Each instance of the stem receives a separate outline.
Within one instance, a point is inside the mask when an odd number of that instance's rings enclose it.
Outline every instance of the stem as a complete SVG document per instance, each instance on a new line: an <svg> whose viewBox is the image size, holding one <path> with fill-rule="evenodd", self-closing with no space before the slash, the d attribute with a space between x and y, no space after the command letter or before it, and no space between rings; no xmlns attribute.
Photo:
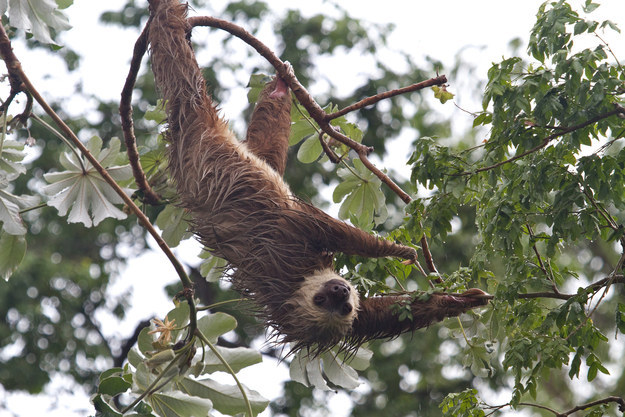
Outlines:
<svg viewBox="0 0 625 417"><path fill-rule="evenodd" d="M464 339L467 344L470 348L473 348L473 346L470 341L467 335L466 334L465 330L459 316L456 317Z"/></svg>
<svg viewBox="0 0 625 417"><path fill-rule="evenodd" d="M237 298L239 299L234 299L218 302L207 306L197 307L197 311L203 311L212 309L228 304L241 302L246 301L249 299L247 298Z"/></svg>
<svg viewBox="0 0 625 417"><path fill-rule="evenodd" d="M47 204L45 203L41 203L37 205L32 207L20 210L19 213L21 215L30 211L36 210L42 208L47 207Z"/></svg>
<svg viewBox="0 0 625 417"><path fill-rule="evenodd" d="M6 111L2 113L2 133L0 137L0 159L2 154L4 142L6 138L6 133L7 133L6 129L7 119L7 113Z"/></svg>
<svg viewBox="0 0 625 417"><path fill-rule="evenodd" d="M83 159L75 148L70 141L57 130L52 126L46 122L41 118L35 114L31 112L31 117L52 133L58 138L65 143L68 147L74 154L80 165L83 173L87 172Z"/></svg>
<svg viewBox="0 0 625 417"><path fill-rule="evenodd" d="M188 352L189 348L192 346L192 342L187 344L177 352L174 358L146 389L131 403L122 410L121 409L121 413L124 414L129 411L135 406L142 400L149 395L150 395L161 387L157 385L164 376L175 366L176 366L181 357ZM166 383L170 381L166 381Z"/></svg>
<svg viewBox="0 0 625 417"><path fill-rule="evenodd" d="M196 330L196 334L202 341L208 345L211 350L226 368L233 378L241 393L246 404L248 416L253 417L253 413L250 402L243 386L240 382L236 374L228 363L225 359L211 342L203 335L201 331Z"/></svg>

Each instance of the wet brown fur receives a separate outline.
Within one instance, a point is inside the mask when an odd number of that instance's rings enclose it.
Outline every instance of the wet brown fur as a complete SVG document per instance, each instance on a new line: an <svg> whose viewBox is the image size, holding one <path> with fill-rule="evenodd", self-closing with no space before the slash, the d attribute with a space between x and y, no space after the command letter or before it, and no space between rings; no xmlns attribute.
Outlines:
<svg viewBox="0 0 625 417"><path fill-rule="evenodd" d="M306 304L300 301L302 287L307 278L324 271L325 275L342 279L332 271L332 253L336 251L370 257L391 256L412 259L417 255L412 248L377 238L333 218L322 211L294 197L282 178L285 169L290 127L290 95L280 80L275 80L264 91L253 115L245 143L237 141L206 92L206 86L188 39L190 32L186 19L187 6L176 0L150 0L152 22L149 31L153 69L157 86L167 103L170 149L170 171L177 184L181 205L193 214L192 228L202 243L214 254L227 260L232 270L231 279L235 288L255 301L266 324L295 349L303 347L324 350L338 343L346 337L354 346L376 337L394 336L425 325L446 315L455 315L481 304L465 300L453 309L444 306L450 313L428 311L428 306L440 308L436 303L425 303L418 309L425 311L424 320L398 322L389 306L399 300L379 297L362 300L347 326L326 326L323 319L318 323L304 322L297 310ZM349 328L356 315L354 329Z"/></svg>

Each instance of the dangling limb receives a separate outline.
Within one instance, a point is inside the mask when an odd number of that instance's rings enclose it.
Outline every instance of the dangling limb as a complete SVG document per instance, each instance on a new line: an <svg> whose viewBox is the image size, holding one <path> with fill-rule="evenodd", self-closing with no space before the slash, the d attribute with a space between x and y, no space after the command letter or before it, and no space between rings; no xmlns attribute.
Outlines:
<svg viewBox="0 0 625 417"><path fill-rule="evenodd" d="M417 255L414 249L370 234L362 230L336 219L313 206L301 202L297 211L285 212L285 219L290 227L296 228L303 235L307 237L316 246L318 251L327 252L340 252L350 255L357 255L365 257L384 257L389 256L412 260L416 260Z"/></svg>
<svg viewBox="0 0 625 417"><path fill-rule="evenodd" d="M291 98L289 89L282 79L277 77L264 88L254 109L247 133L246 142L247 148L267 163L281 175L283 175L286 167L287 154L291 120L290 114L291 106Z"/></svg>

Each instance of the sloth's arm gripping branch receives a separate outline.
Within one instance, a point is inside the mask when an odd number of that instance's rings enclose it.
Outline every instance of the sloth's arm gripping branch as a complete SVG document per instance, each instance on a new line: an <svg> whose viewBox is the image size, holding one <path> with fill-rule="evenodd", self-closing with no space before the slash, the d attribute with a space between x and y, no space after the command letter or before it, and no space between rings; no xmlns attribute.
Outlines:
<svg viewBox="0 0 625 417"><path fill-rule="evenodd" d="M412 260L416 260L417 255L415 249L374 236L362 230L336 219L313 206L303 203L298 211L287 212L285 219L294 228L309 237L310 241L317 246L317 250L332 252L340 252L350 255L357 255L365 257L384 257L389 256Z"/></svg>
<svg viewBox="0 0 625 417"><path fill-rule="evenodd" d="M447 317L455 317L465 312L488 303L488 296L479 289L471 289L459 295L443 294L433 294L426 300L421 300L408 296L390 296L372 297L361 300L358 315L352 326L352 330L347 341L357 345L369 340L392 337L421 328L426 327ZM410 315L401 320L399 319L402 307L410 310Z"/></svg>

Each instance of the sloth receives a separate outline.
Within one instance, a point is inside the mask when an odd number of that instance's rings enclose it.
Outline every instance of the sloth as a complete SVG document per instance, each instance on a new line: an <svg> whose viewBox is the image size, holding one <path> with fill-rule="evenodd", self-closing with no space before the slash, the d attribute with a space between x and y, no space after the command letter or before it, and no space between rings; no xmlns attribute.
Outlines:
<svg viewBox="0 0 625 417"><path fill-rule="evenodd" d="M190 27L186 18L187 6L176 0L150 0L151 19L149 33L152 67L157 88L166 103L167 121L166 139L169 143L169 169L178 190L179 204L191 213L191 228L202 244L214 255L225 259L229 264L227 271L234 288L254 302L259 316L280 343L289 343L292 352L306 347L309 352L320 353L337 345L346 350L354 350L363 343L373 339L394 337L486 304L482 290L472 289L460 295L432 294L426 301L411 295L394 295L361 297L352 285L333 269L333 256L335 252L366 257L396 257L414 261L417 255L413 248L376 237L335 218L294 196L282 178L286 165L290 124L291 95L286 83L277 77L263 90L253 112L245 141L239 141L219 114L216 105L210 97L190 43ZM413 316L399 319L401 307Z"/></svg>

